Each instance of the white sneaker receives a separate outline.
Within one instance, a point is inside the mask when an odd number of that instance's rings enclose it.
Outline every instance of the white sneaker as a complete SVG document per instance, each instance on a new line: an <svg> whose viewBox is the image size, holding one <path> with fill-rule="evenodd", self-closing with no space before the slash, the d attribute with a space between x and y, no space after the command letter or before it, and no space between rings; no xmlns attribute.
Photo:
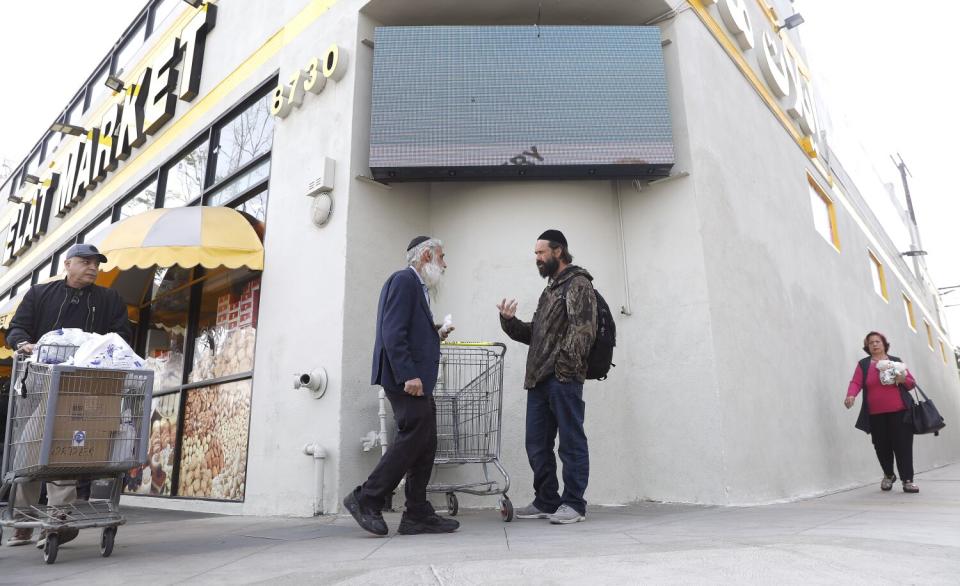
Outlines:
<svg viewBox="0 0 960 586"><path fill-rule="evenodd" d="M560 506L556 512L548 517L551 524L568 524L580 522L585 520L585 515L582 515L572 508L564 504Z"/></svg>
<svg viewBox="0 0 960 586"><path fill-rule="evenodd" d="M531 502L530 504L515 510L514 516L519 519L546 519L550 517L550 514L540 510Z"/></svg>

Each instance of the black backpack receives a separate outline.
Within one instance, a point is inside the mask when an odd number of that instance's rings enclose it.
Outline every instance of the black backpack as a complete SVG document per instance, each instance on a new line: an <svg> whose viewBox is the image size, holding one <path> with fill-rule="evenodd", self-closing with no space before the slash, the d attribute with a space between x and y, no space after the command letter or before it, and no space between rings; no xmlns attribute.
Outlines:
<svg viewBox="0 0 960 586"><path fill-rule="evenodd" d="M608 304L599 292L594 288L597 316L597 328L595 340L587 358L587 366L586 379L603 381L607 378L610 368L617 366L612 362L613 350L616 344L616 326ZM565 301L567 290L572 280L567 283L561 296Z"/></svg>

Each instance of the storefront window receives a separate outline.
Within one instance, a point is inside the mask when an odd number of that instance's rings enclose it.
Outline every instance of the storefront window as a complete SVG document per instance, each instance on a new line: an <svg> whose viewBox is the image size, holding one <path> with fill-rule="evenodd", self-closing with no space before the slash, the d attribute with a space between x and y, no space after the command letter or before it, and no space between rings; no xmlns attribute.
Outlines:
<svg viewBox="0 0 960 586"><path fill-rule="evenodd" d="M260 274L244 269L229 270L220 269L212 272L203 284L198 332L194 350L194 358L189 382L199 382L252 371L253 366L260 293Z"/></svg>
<svg viewBox="0 0 960 586"><path fill-rule="evenodd" d="M60 275L65 273L65 270L63 266L63 261L66 260L65 257L66 252L73 243L72 241L71 241L55 253L52 258L52 269L55 275Z"/></svg>
<svg viewBox="0 0 960 586"><path fill-rule="evenodd" d="M166 185L163 207L168 208L182 207L199 198L202 193L207 159L208 145L204 142L181 158L168 168L166 178Z"/></svg>
<svg viewBox="0 0 960 586"><path fill-rule="evenodd" d="M141 20L140 24L136 28L127 38L125 43L118 53L116 59L117 75L126 71L134 54L138 51L143 44L144 38L145 21ZM123 78L129 83L134 83L134 80Z"/></svg>
<svg viewBox="0 0 960 586"><path fill-rule="evenodd" d="M169 496L172 492L172 480L176 456L175 451L179 415L180 393L173 393L153 398L150 419L151 424L148 448L147 464L134 471L126 480L125 489L129 493Z"/></svg>
<svg viewBox="0 0 960 586"><path fill-rule="evenodd" d="M151 419L149 463L129 477L125 487L128 493L239 501L244 499L249 421L261 279L259 270L216 268L183 269L176 266L152 272L154 279L137 291L146 291L137 342L155 376L155 397ZM191 146L188 153L161 167L156 179L123 200L114 210L120 220L160 206L170 208L196 204L203 195L202 205L227 206L247 214L262 239L265 229L273 125L265 97L227 117L228 121L205 136L215 138ZM170 19L180 5L171 1L157 5L156 19L169 9ZM273 85L272 81L264 84L264 97ZM182 449L174 453L178 440Z"/></svg>
<svg viewBox="0 0 960 586"><path fill-rule="evenodd" d="M111 90L104 84L108 76L108 67L105 66L93 80L88 87L88 92L89 98L87 110L93 109L94 110L104 101Z"/></svg>
<svg viewBox="0 0 960 586"><path fill-rule="evenodd" d="M66 116L66 122L69 124L80 125L80 121L83 109L84 101L82 94L71 106Z"/></svg>
<svg viewBox="0 0 960 586"><path fill-rule="evenodd" d="M96 242L98 234L100 234L103 230L111 225L111 214L106 214L99 219L80 235L80 242Z"/></svg>
<svg viewBox="0 0 960 586"><path fill-rule="evenodd" d="M155 179L137 193L129 197L120 205L119 218L120 220L154 209L156 204L157 186L157 182Z"/></svg>
<svg viewBox="0 0 960 586"><path fill-rule="evenodd" d="M187 391L182 444L183 455L181 459L178 492L178 496L242 501L244 497L252 380L240 381Z"/></svg>
<svg viewBox="0 0 960 586"><path fill-rule="evenodd" d="M48 262L43 263L35 269L34 274L33 283L41 282L45 280L51 276L51 261L46 261Z"/></svg>
<svg viewBox="0 0 960 586"><path fill-rule="evenodd" d="M270 150L272 144L273 122L268 103L269 96L265 96L254 103L219 129L219 138L216 150L216 171L215 184L245 164Z"/></svg>
<svg viewBox="0 0 960 586"><path fill-rule="evenodd" d="M216 191L207 198L207 205L214 206L226 205L257 183L269 177L270 169L270 160L267 159L245 173L243 175L232 180L226 185Z"/></svg>
<svg viewBox="0 0 960 586"><path fill-rule="evenodd" d="M36 176L38 175L38 171L40 160L40 152L38 149L30 158L26 166L26 173Z"/></svg>
<svg viewBox="0 0 960 586"><path fill-rule="evenodd" d="M265 190L232 206L237 210L248 214L261 222L266 222L267 205L269 193Z"/></svg>
<svg viewBox="0 0 960 586"><path fill-rule="evenodd" d="M45 159L48 159L52 156L60 142L61 138L61 134L57 132L49 132L44 141L44 153Z"/></svg>
<svg viewBox="0 0 960 586"><path fill-rule="evenodd" d="M183 5L181 0L163 0L154 6L153 31L163 28L164 22L176 8Z"/></svg>
<svg viewBox="0 0 960 586"><path fill-rule="evenodd" d="M153 282L150 309L150 322L146 337L145 356L147 367L154 371L154 390L159 391L179 387L182 383L184 365L185 343L188 323L190 291L189 282L193 271L177 267L166 269L158 269Z"/></svg>
<svg viewBox="0 0 960 586"><path fill-rule="evenodd" d="M30 286L30 282L33 275L29 275L17 283L11 290L11 297L15 297L16 295L23 294Z"/></svg>

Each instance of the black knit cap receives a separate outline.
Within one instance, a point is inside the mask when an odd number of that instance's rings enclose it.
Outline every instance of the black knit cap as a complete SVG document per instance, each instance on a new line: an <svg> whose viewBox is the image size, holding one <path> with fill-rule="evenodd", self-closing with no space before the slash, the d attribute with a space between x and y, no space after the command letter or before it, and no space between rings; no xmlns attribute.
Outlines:
<svg viewBox="0 0 960 586"><path fill-rule="evenodd" d="M553 229L548 229L539 236L538 240L545 240L562 244L566 248L569 246L565 237L561 231Z"/></svg>
<svg viewBox="0 0 960 586"><path fill-rule="evenodd" d="M430 236L418 236L413 238L407 248L407 252L426 241L430 240Z"/></svg>

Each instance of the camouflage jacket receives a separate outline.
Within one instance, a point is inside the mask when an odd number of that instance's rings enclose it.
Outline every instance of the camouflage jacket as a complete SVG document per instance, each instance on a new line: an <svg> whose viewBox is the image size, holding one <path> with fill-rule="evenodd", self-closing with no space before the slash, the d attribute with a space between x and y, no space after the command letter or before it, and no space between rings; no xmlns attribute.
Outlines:
<svg viewBox="0 0 960 586"><path fill-rule="evenodd" d="M571 264L561 273L550 281L540 296L537 308L531 322L524 322L517 318L505 319L501 316L501 327L510 338L530 346L527 357L524 387L530 389L554 374L558 380L565 382L572 380L584 382L587 366L586 361L596 335L596 304L591 275L584 269Z"/></svg>

